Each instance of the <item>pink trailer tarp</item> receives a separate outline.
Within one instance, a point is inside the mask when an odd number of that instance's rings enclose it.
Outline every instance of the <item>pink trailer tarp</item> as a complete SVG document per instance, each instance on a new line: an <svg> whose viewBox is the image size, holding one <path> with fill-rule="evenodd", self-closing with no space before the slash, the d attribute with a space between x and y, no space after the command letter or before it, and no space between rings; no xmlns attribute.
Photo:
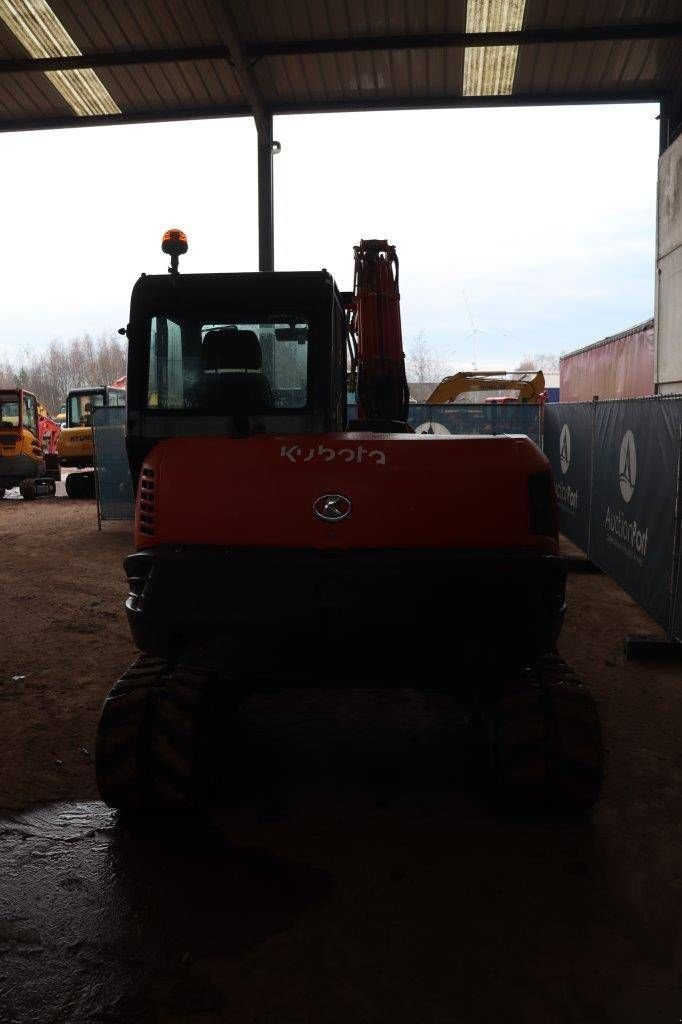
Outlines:
<svg viewBox="0 0 682 1024"><path fill-rule="evenodd" d="M653 319L560 358L560 402L576 402L591 401L596 395L601 400L651 396L654 392L654 323Z"/></svg>

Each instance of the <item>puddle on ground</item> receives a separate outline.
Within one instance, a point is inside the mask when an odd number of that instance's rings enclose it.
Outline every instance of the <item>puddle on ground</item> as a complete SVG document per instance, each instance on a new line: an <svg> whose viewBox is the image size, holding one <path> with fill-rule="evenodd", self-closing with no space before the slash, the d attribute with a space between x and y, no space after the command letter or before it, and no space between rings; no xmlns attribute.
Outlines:
<svg viewBox="0 0 682 1024"><path fill-rule="evenodd" d="M60 803L37 806L28 811L8 815L0 819L0 835L3 839L3 846L7 837L19 835L28 838L68 842L89 838L100 831L110 829L115 825L116 813L101 803Z"/></svg>
<svg viewBox="0 0 682 1024"><path fill-rule="evenodd" d="M200 820L178 824L166 821L130 828L100 802L47 804L0 820L3 869L0 873L0 1019L14 1022L133 1020L157 987L190 1013L217 1006L218 992L211 992L191 974L194 960L214 955L238 956L274 934L290 928L302 913L326 899L332 890L332 876L316 867L288 860L261 849L235 846L220 826Z"/></svg>

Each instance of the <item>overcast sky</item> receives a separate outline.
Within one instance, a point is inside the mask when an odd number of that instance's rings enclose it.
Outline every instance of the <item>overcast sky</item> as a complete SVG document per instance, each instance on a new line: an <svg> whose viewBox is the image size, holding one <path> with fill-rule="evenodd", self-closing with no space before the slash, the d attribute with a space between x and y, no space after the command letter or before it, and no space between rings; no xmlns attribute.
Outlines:
<svg viewBox="0 0 682 1024"><path fill-rule="evenodd" d="M509 369L527 352L570 350L652 316L658 128L656 105L632 106L445 111L279 117L274 128L283 150L275 159L276 269L330 269L343 289L352 284L352 246L362 237L386 237L397 245L400 259L403 324L406 346L420 330L451 368L471 368L476 353L478 368ZM66 130L1 135L4 200L0 252L3 304L0 326L0 359L43 348L51 339L113 330L126 323L130 290L140 272L165 272L159 239L168 226L185 229L191 249L180 265L187 272L257 270L256 161L255 130L250 120L236 120ZM465 295L478 333L473 339Z"/></svg>

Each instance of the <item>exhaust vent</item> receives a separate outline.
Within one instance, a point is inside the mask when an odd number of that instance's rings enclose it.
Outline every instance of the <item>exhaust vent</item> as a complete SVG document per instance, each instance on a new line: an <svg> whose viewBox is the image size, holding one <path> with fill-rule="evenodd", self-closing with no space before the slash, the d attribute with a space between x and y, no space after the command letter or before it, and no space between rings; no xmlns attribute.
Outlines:
<svg viewBox="0 0 682 1024"><path fill-rule="evenodd" d="M141 475L139 490L139 525L140 533L149 536L153 536L155 531L155 470L144 465Z"/></svg>

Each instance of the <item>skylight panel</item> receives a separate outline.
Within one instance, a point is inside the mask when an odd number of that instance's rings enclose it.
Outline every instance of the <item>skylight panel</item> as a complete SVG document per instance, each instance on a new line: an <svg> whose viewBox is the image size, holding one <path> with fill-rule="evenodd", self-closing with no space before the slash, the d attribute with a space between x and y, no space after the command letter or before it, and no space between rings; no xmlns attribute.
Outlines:
<svg viewBox="0 0 682 1024"><path fill-rule="evenodd" d="M519 47L515 46L473 47L465 48L463 94L467 96L508 95L512 93ZM468 0L467 6L466 33L487 32L521 31L526 0Z"/></svg>
<svg viewBox="0 0 682 1024"><path fill-rule="evenodd" d="M0 17L31 56L35 58L82 56L81 52L46 0L0 0ZM119 114L121 111L93 69L46 72L46 76L67 102L78 117Z"/></svg>

